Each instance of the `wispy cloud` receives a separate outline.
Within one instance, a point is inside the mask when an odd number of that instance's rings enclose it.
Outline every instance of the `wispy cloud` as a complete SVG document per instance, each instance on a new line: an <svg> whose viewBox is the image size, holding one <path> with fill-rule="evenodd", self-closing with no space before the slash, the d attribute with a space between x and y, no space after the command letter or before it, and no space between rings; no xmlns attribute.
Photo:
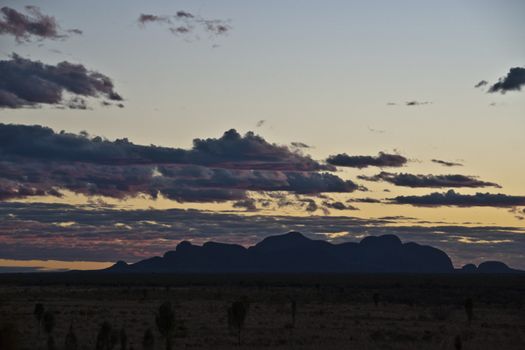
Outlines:
<svg viewBox="0 0 525 350"><path fill-rule="evenodd" d="M449 190L448 192L442 193L435 192L427 195L417 196L400 196L390 199L391 203L398 204L407 204L415 206L426 206L431 207L446 206L469 207L486 207L507 208L519 206L525 206L525 196L518 196L502 194L482 193L477 193L473 195L462 194L458 193L453 190Z"/></svg>
<svg viewBox="0 0 525 350"><path fill-rule="evenodd" d="M431 188L456 187L467 187L471 188L492 187L502 188L498 184L479 180L475 177L456 174L448 175L430 175L416 174L382 172L376 175L372 176L359 175L358 179L375 182L384 181L399 186L416 188L423 187Z"/></svg>
<svg viewBox="0 0 525 350"><path fill-rule="evenodd" d="M404 165L408 162L408 159L398 154L390 154L381 152L376 156L351 156L345 153L331 156L327 159L327 163L336 166L346 167L361 168L365 168L370 166L381 167L400 167Z"/></svg>
<svg viewBox="0 0 525 350"><path fill-rule="evenodd" d="M34 38L41 39L50 39L54 40L67 38L71 34L79 35L83 32L79 29L73 29L62 31L55 18L51 16L43 14L39 8L34 6L25 6L26 14L9 7L5 6L0 9L0 34L9 35L14 36L17 42L29 42Z"/></svg>

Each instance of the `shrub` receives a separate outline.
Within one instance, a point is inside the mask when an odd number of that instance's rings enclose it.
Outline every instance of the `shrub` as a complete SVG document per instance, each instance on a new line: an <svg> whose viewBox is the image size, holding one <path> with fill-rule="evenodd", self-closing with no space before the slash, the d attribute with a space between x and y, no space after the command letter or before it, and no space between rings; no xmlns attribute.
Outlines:
<svg viewBox="0 0 525 350"><path fill-rule="evenodd" d="M232 305L228 309L228 324L231 329L235 329L237 332L238 340L238 344L241 345L241 332L248 312L249 304L247 301L239 301L232 302Z"/></svg>
<svg viewBox="0 0 525 350"><path fill-rule="evenodd" d="M172 350L172 338L175 327L175 314L173 309L171 303L167 301L160 305L158 312L155 319L156 323L158 329L160 334L165 338L166 344L166 350Z"/></svg>

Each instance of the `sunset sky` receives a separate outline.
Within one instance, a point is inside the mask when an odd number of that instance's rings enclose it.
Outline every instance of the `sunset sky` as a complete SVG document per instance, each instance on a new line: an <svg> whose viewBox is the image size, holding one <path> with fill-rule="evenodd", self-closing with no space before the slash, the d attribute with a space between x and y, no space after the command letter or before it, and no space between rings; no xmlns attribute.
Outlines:
<svg viewBox="0 0 525 350"><path fill-rule="evenodd" d="M301 1L297 0L233 1L48 0L44 1L0 1L0 271L28 271L36 269L84 269L104 267L117 260L132 262L173 249L182 239L200 243L210 240L250 245L269 235L298 230L310 237L338 242L357 241L368 235L396 234L403 240L438 246L450 255L455 266L495 259L525 270L525 2L520 0L366 1Z"/></svg>

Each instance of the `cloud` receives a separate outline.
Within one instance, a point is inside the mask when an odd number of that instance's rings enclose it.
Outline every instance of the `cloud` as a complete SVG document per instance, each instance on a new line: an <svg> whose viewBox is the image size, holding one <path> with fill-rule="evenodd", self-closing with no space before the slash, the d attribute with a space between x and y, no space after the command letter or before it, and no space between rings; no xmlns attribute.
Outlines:
<svg viewBox="0 0 525 350"><path fill-rule="evenodd" d="M370 156L350 156L345 153L331 156L327 159L327 163L336 166L347 167L360 168L358 169L365 168L370 166L383 167L400 167L407 163L407 158L397 154L389 154L381 152L376 157Z"/></svg>
<svg viewBox="0 0 525 350"><path fill-rule="evenodd" d="M418 101L414 100L412 101L408 101L404 104L407 106L416 106L432 104L432 102L426 101Z"/></svg>
<svg viewBox="0 0 525 350"><path fill-rule="evenodd" d="M346 202L349 203L381 203L381 201L377 199L367 197L365 198L352 198L347 200Z"/></svg>
<svg viewBox="0 0 525 350"><path fill-rule="evenodd" d="M362 180L377 182L384 181L399 186L416 188L425 187L436 188L449 187L467 187L471 188L490 187L502 188L497 184L479 180L475 177L456 174L452 175L426 175L402 173L399 174L386 172L382 172L373 176L367 176L361 175L357 177Z"/></svg>
<svg viewBox="0 0 525 350"><path fill-rule="evenodd" d="M216 19L207 19L185 11L179 11L174 15L165 15L141 14L137 20L140 26L143 27L149 23L156 23L168 26L168 30L172 33L178 35L193 35L195 40L199 38L199 32L203 33L207 33L212 36L219 36L227 33L232 29L228 21Z"/></svg>
<svg viewBox="0 0 525 350"><path fill-rule="evenodd" d="M109 77L98 72L89 70L80 64L75 64L64 61L54 65L50 65L24 58L16 54L12 54L10 60L0 60L0 108L13 108L36 107L43 105L52 105L72 108L76 108L86 103L80 102L82 97L105 98L115 101L123 101L122 97L114 90L113 82ZM69 105L65 100L65 93L73 95L77 102Z"/></svg>
<svg viewBox="0 0 525 350"><path fill-rule="evenodd" d="M234 208L241 208L246 210L247 211L257 211L256 202L256 200L252 198L247 198L247 199L236 201L233 205Z"/></svg>
<svg viewBox="0 0 525 350"><path fill-rule="evenodd" d="M459 166L463 166L463 164L454 162L444 161L445 160L432 159L431 161L438 164L448 167Z"/></svg>
<svg viewBox="0 0 525 350"><path fill-rule="evenodd" d="M338 210L359 210L359 209L355 207L350 205L346 205L343 203L339 201L323 201L322 205L326 207L326 208Z"/></svg>
<svg viewBox="0 0 525 350"><path fill-rule="evenodd" d="M171 23L170 17L166 16L160 16L149 14L141 14L138 19L139 24L144 25L151 22L152 23L158 22L161 23Z"/></svg>
<svg viewBox="0 0 525 350"><path fill-rule="evenodd" d="M471 207L488 207L505 208L525 205L525 196L516 196L503 194L477 193L473 195L466 195L457 193L453 190L449 190L448 192L442 193L432 193L427 195L417 196L400 196L390 199L391 203L398 204L407 204L415 206L427 206L431 207L444 206Z"/></svg>
<svg viewBox="0 0 525 350"><path fill-rule="evenodd" d="M306 144L301 142L291 142L291 146L295 148L310 148L312 147Z"/></svg>
<svg viewBox="0 0 525 350"><path fill-rule="evenodd" d="M136 145L125 139L110 141L83 133L79 135L62 132L56 133L51 129L40 126L6 125L0 123L0 199L20 198L45 195L59 195L64 190L91 196L99 195L123 199L143 195L156 199L159 195L181 202L218 202L247 200L247 191L282 191L307 195L323 193L348 193L359 189L357 184L324 171L327 167L306 156L293 151L286 147L269 143L261 137L249 131L243 137L234 129L227 131L219 138L195 139L192 149L186 149Z"/></svg>
<svg viewBox="0 0 525 350"><path fill-rule="evenodd" d="M485 80L481 80L481 81L477 83L474 87L477 88L479 88L487 85L489 83Z"/></svg>
<svg viewBox="0 0 525 350"><path fill-rule="evenodd" d="M78 29L72 29L62 32L59 25L54 17L43 14L38 7L30 6L25 7L27 14L22 13L10 7L5 6L0 9L0 34L6 34L14 36L17 42L30 41L35 37L39 39L62 39L68 37L67 33L81 35L82 31Z"/></svg>
<svg viewBox="0 0 525 350"><path fill-rule="evenodd" d="M499 81L491 86L488 91L490 93L500 92L502 95L509 91L520 91L522 86L525 85L525 67L514 67L509 70L506 76L499 79Z"/></svg>
<svg viewBox="0 0 525 350"><path fill-rule="evenodd" d="M501 260L516 268L525 268L523 253L525 249L525 232L524 228L493 226L465 226L458 224L446 224L426 223L421 226L408 223L408 218L392 217L363 219L349 216L293 216L243 215L232 213L216 213L192 210L169 209L165 210L121 210L91 206L33 203L0 203L0 256L6 259L51 259L75 261L109 261L124 260L132 262L148 257L157 256L174 249L180 241L191 239L196 244L212 241L240 244L249 246L270 235L280 234L290 231L299 231L314 239L330 239L335 243L359 241L367 235L396 234L404 241L412 241L437 247L446 251L458 267L468 262L478 263L482 260ZM347 234L334 239L329 238L330 234L343 232ZM486 241L491 244L475 244Z"/></svg>

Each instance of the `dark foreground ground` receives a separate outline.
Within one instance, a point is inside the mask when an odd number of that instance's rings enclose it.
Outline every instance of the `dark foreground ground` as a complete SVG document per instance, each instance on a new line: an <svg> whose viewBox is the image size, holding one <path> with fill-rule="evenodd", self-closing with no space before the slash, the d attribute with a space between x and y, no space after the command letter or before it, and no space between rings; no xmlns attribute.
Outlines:
<svg viewBox="0 0 525 350"><path fill-rule="evenodd" d="M72 274L36 274L0 275L0 314L4 337L16 338L20 349L45 349L47 336L34 317L35 304L40 303L54 315L55 326L51 333L58 349L63 349L67 331L72 328L78 339L79 349L96 349L96 338L102 323L107 320L117 333L123 328L127 335L129 349L142 349L145 330L151 329L155 340L154 349L165 349L164 341L157 329L155 315L161 302L170 301L175 309L177 325L173 348L244 349L278 348L285 349L525 349L525 276L461 275L321 275L237 275L231 276L115 275ZM240 299L249 301L249 309L239 347L236 332L228 327L228 308L232 302ZM468 322L465 301L471 298L473 320ZM291 299L296 301L296 321L293 325ZM118 341L113 349L122 349Z"/></svg>

